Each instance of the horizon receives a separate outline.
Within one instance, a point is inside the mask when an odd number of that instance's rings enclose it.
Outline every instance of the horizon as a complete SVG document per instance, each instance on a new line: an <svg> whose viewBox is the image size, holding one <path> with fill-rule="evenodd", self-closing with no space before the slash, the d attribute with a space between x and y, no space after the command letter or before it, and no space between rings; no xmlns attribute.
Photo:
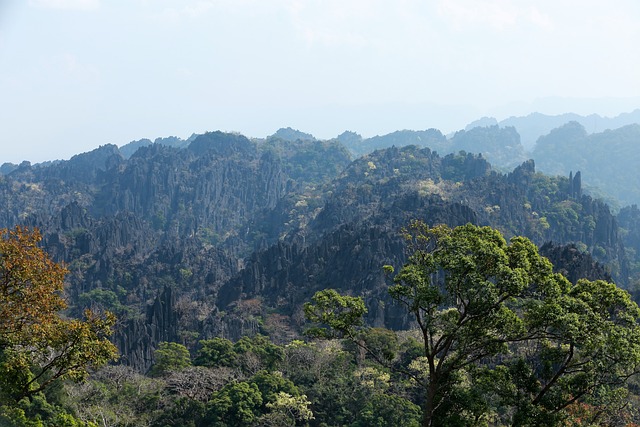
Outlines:
<svg viewBox="0 0 640 427"><path fill-rule="evenodd" d="M66 159L109 143L121 146L136 140L172 136L185 137L214 130L235 131L259 139L287 126L330 140L347 129L368 137L405 129L420 130L434 127L447 135L482 117L494 117L499 121L537 112L548 115L571 113L611 117L640 108L640 57L634 44L640 37L640 3L622 0L613 8L601 1L468 0L408 0L393 6L381 1L217 0L136 0L129 2L94 0L32 0L0 4L0 111L0 164Z"/></svg>
<svg viewBox="0 0 640 427"><path fill-rule="evenodd" d="M367 139L379 136L383 136L400 131L422 131L430 129L434 129L439 131L448 138L460 131L465 130L465 127L477 121L485 119L493 119L497 121L499 126L504 121L511 119L525 118L538 114L547 117L560 117L566 115L576 115L583 118L587 118L595 115L602 119L615 119L622 116L640 111L640 107L630 111L624 111L618 114L613 114L608 116L595 113L585 114L580 114L572 112L567 112L556 114L547 114L536 111L523 115L511 115L501 119L491 116L482 116L468 122L463 126L459 128L447 131L436 127L416 128L401 128L390 130L386 132L367 135L360 132L356 129L346 129L329 137L321 137L304 129L295 128L291 126L283 126L276 129L269 133L262 135L249 135L241 131L235 130L210 129L199 132L192 132L187 135L163 135L150 137L144 136L140 138L130 140L124 143L106 142L89 147L89 146L83 151L74 152L65 158L54 158L39 160L24 159L14 162L0 160L0 165L7 164L11 164L18 165L25 161L29 162L33 165L44 163L62 161L66 161L76 155L90 152L106 145L116 145L119 149L129 144L146 139L153 143L158 139L176 137L182 140L187 140L193 136L197 136L210 132L236 133L244 136L250 139L264 139L274 135L280 130L285 129L291 129L298 132L309 134L317 140L325 141L335 139L343 133L349 131L360 135L363 139ZM604 128L597 131L598 133L606 130L610 128ZM593 133L586 129L588 133Z"/></svg>

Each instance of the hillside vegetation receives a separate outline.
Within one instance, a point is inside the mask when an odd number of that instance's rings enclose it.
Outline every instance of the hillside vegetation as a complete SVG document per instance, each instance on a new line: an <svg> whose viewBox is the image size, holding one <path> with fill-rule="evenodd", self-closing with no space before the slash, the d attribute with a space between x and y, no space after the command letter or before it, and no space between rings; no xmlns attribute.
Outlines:
<svg viewBox="0 0 640 427"><path fill-rule="evenodd" d="M583 193L583 173L574 172L553 176L537 173L534 161L525 159L516 130L494 126L461 132L447 140L434 130L419 135L422 141L438 141L461 150L444 155L428 147L399 144L354 158L340 140L320 141L288 129L263 140L251 140L241 135L213 132L183 140L169 139L140 144L132 154L110 145L47 165L21 164L0 176L0 227L28 226L41 229L45 251L68 268L65 292L69 306L66 316L80 317L85 309L114 312L119 319L113 339L120 353L119 365L99 372L86 387L108 388L111 416L121 420L119 395L112 387L133 387L127 405L141 398L164 402L155 413L127 406L132 425L155 418L154 425L183 425L186 414L196 414L192 425L246 425L271 422L259 417L294 417L275 425L389 425L395 422L376 412L387 405L386 414L420 422L424 395L404 377L389 377L388 367L367 365L367 356L346 344L301 342L306 324L303 307L318 292L330 288L362 300L364 324L374 328L372 339L394 343L392 362L407 370L418 358L413 332L415 320L388 292L390 280L381 266L390 265L398 271L410 260L402 229L417 218L430 227L440 224L490 226L507 239L525 235L576 287L579 279L613 281L634 293L638 283L640 240L636 232L640 217L636 207L624 208L617 218L606 203ZM102 409L89 388L72 388L74 411L89 421ZM187 386L201 376L212 383L205 396ZM502 161L515 167L495 171L490 162L493 153L502 153ZM253 402L251 408L235 414L236 399ZM343 134L341 139L358 140L357 135ZM349 398L346 389L359 390Z"/></svg>

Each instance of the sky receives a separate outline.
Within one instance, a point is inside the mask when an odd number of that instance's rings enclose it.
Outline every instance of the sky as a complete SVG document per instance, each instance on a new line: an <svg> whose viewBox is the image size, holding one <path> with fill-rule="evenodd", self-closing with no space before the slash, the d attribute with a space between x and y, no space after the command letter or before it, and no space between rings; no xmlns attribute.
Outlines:
<svg viewBox="0 0 640 427"><path fill-rule="evenodd" d="M325 139L349 130L368 137L401 129L454 131L485 115L500 119L537 111L548 114L571 112L612 116L640 108L640 2L634 0L119 0L0 0L0 163L65 159L108 143L121 146L133 140L171 136L186 138L192 134L216 130L239 132L251 137L263 137L289 126Z"/></svg>

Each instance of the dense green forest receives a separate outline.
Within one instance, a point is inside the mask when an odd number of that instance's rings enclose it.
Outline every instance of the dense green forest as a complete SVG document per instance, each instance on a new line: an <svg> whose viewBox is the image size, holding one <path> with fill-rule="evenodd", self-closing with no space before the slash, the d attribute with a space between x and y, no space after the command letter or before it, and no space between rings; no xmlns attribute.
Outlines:
<svg viewBox="0 0 640 427"><path fill-rule="evenodd" d="M496 229L468 225L451 228L414 222L403 232L411 254L387 291L414 319L418 328L401 332L367 326L362 319L367 310L363 299L327 289L317 292L303 308L311 324L304 336L321 340L294 340L282 346L259 334L234 341L219 337L199 341L192 355L185 345L175 342L160 342L151 367L145 375L123 365L100 366L116 358L115 347L106 339L113 324L108 311L98 315L86 312L87 321L67 321L55 312L65 307L59 294L64 271L36 246L40 234L21 229L6 234L2 242L2 314L0 324L0 424L10 426L278 426L313 425L384 426L515 425L519 426L588 425L630 425L636 418L632 385L640 362L640 310L627 292L604 280L569 282L562 274L554 273L550 261L539 255L536 246L527 238L515 237L508 244Z"/></svg>
<svg viewBox="0 0 640 427"><path fill-rule="evenodd" d="M576 164L554 176L541 174L526 156L514 127L476 127L445 138L439 131L403 132L366 140L350 132L325 142L287 128L268 138L251 140L239 134L212 132L182 140L175 138L136 142L121 148L109 144L67 160L38 165L4 165L0 177L0 227L5 228L3 244L22 241L24 247L45 249L42 267L65 266L39 295L51 295L47 318L57 319L37 336L0 330L2 425L195 425L310 425L314 426L459 425L627 425L637 421L637 305L640 276L640 213L634 204L615 211L582 188L594 166L562 153L564 143L581 156L602 155L596 142L615 134L622 148L635 140L634 126L587 136L571 123L540 139L540 147L558 150L553 158ZM12 265L5 249L1 252L6 295L16 283L39 284L20 273L8 280ZM72 357L78 343L94 349L85 360ZM375 150L353 159L355 145L376 144ZM26 331L43 322L37 318L23 318ZM594 141L590 150L578 148L582 137ZM117 360L105 339L108 335L118 351ZM34 312L7 304L15 312Z"/></svg>

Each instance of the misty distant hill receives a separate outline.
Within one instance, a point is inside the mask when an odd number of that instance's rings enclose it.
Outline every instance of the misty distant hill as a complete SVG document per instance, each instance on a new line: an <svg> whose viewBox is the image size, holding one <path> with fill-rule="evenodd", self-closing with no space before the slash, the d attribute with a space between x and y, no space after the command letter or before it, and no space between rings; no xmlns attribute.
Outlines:
<svg viewBox="0 0 640 427"><path fill-rule="evenodd" d="M609 197L617 198L623 205L632 204L640 204L640 150L640 125L632 124L616 129L590 134L582 124L572 121L554 130L539 139L531 155L540 171L550 175L563 174L578 170L582 171L584 184L597 188Z"/></svg>
<svg viewBox="0 0 640 427"><path fill-rule="evenodd" d="M590 134L604 131L608 129L616 129L631 124L640 124L640 108L628 113L623 113L614 117L603 117L597 114L593 114L584 116L573 113L569 113L558 115L547 115L540 113L532 113L526 116L513 116L499 122L494 118L484 117L469 124L465 129L469 130L475 127L485 127L495 125L502 127L507 127L511 126L515 128L519 134L521 142L524 148L528 150L533 149L537 141L541 136L546 135L554 129L562 126L571 121L576 122L583 126L586 132Z"/></svg>
<svg viewBox="0 0 640 427"><path fill-rule="evenodd" d="M461 152L479 154L493 165L494 170L507 172L528 159L534 159L540 171L553 175L581 171L585 184L592 193L605 195L609 201L622 206L629 204L640 204L640 174L637 169L640 137L637 130L640 122L640 108L632 112L609 118L594 114L586 116L570 113L554 116L536 113L521 117L512 117L498 122L495 118L483 117L471 123L464 129L446 136L439 129L413 130L400 130L387 134L365 138L353 131L346 131L330 141L344 146L354 159L390 147L403 147L411 145L429 149L441 155ZM117 149L124 159L129 159L140 149L156 145L179 149L188 147L199 135L194 134L188 139L170 137L133 141ZM306 142L320 142L313 135L287 126L264 138L253 138L253 142L259 145L279 141L283 148L287 143ZM8 175L22 166L31 166L28 161L23 165L5 163L0 167L0 175ZM35 169L47 167L51 162L33 165Z"/></svg>
<svg viewBox="0 0 640 427"><path fill-rule="evenodd" d="M178 137L172 136L164 138L156 138L153 142L147 138L131 142L119 148L121 155L127 159L130 157L140 148L149 146L153 144L158 144L176 148L186 148L198 135L194 134L186 140L184 140Z"/></svg>
<svg viewBox="0 0 640 427"><path fill-rule="evenodd" d="M316 141L316 139L313 135L288 127L286 128L281 128L274 134L267 137L267 140L278 139L291 142L302 141Z"/></svg>

